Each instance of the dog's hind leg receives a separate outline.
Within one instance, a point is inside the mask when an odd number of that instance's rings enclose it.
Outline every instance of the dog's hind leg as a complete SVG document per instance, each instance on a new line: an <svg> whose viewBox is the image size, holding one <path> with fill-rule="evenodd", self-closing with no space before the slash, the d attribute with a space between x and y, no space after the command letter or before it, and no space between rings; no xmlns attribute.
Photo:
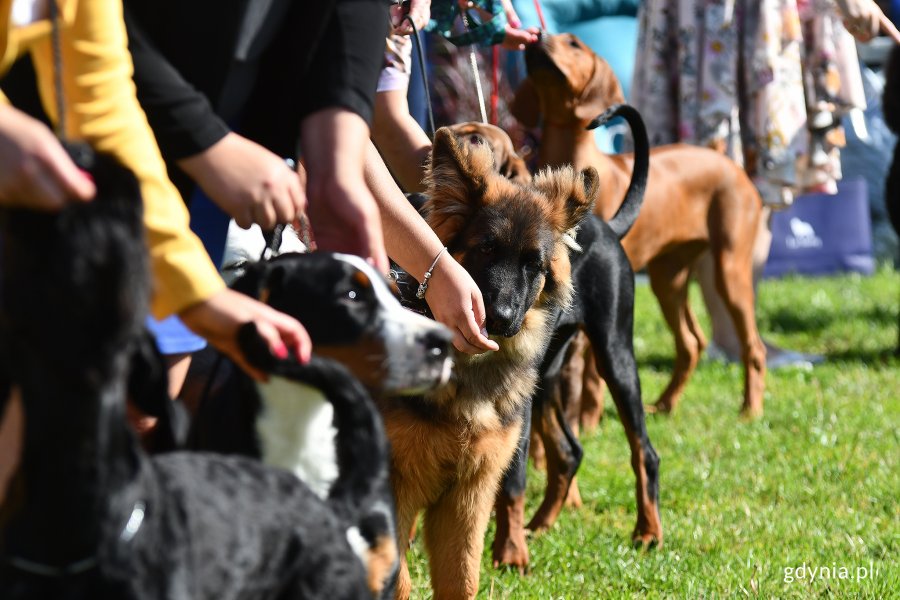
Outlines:
<svg viewBox="0 0 900 600"><path fill-rule="evenodd" d="M745 369L744 395L741 413L747 417L755 417L761 415L763 408L763 395L765 383L766 361L766 350L758 332L755 315L751 256L740 257L731 252L720 250L713 253L717 289L732 318L738 338L742 346L742 358Z"/></svg>
<svg viewBox="0 0 900 600"><path fill-rule="evenodd" d="M550 379L540 385L538 389L545 390L544 397L536 401L535 426L539 431L545 447L547 467L547 482L543 501L528 525L527 529L538 532L550 528L556 520L565 502L575 475L583 457L583 448L570 428L564 410L562 396L564 387L561 379L554 380Z"/></svg>
<svg viewBox="0 0 900 600"><path fill-rule="evenodd" d="M630 446L632 467L636 478L637 523L633 533L633 541L643 546L662 543L663 534L658 507L658 482L659 458L649 439L641 399L640 383L632 345L633 309L608 307L610 314L614 316L615 326L603 331L602 324L591 322L587 331L597 359L597 367L606 382L615 403Z"/></svg>
<svg viewBox="0 0 900 600"><path fill-rule="evenodd" d="M588 342L584 354L584 360L585 366L583 375L582 392L580 403L579 425L584 432L589 433L595 430L603 417L604 407L604 382L597 369L594 353Z"/></svg>
<svg viewBox="0 0 900 600"><path fill-rule="evenodd" d="M698 364L703 342L696 337L693 329L698 328L688 307L688 289L690 269L678 256L662 256L650 262L647 266L647 271L653 291L657 298L665 319L674 337L676 350L676 356L671 379L660 397L650 410L656 412L669 413L674 411L689 379Z"/></svg>

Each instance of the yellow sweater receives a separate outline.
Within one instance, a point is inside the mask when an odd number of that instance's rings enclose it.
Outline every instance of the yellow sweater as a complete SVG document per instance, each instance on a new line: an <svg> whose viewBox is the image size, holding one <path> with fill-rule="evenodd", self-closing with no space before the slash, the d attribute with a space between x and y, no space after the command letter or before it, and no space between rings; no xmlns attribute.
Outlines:
<svg viewBox="0 0 900 600"><path fill-rule="evenodd" d="M176 189L168 179L165 167L147 120L138 103L132 77L133 68L122 18L121 0L56 0L60 10L60 20L64 97L67 111L66 134L69 139L87 141L97 149L114 155L138 176L144 202L144 217L154 278L153 315L159 318L178 312L209 297L223 288L224 284L197 237L190 231L188 212ZM11 0L0 0L0 74L5 73L18 56L27 51L33 56L43 107L55 122L56 106L50 20L44 20L22 27L10 27Z"/></svg>

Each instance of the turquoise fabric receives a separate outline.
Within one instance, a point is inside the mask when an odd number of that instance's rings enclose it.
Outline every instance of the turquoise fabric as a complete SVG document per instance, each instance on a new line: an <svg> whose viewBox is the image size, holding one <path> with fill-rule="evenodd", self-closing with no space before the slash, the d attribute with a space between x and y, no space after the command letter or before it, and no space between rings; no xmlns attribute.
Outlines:
<svg viewBox="0 0 900 600"><path fill-rule="evenodd" d="M621 83L626 99L630 94L630 87L635 60L638 28L637 15L639 0L538 0L550 33L570 32L576 35L608 62ZM598 145L604 152L615 152L621 145L617 138L623 124L614 124L608 127L598 129L595 134ZM541 26L533 0L513 0L513 5L525 27Z"/></svg>

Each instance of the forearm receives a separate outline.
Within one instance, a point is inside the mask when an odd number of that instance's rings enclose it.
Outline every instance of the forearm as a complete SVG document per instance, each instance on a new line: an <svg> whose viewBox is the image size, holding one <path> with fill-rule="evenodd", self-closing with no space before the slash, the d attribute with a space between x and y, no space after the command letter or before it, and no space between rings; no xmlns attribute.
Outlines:
<svg viewBox="0 0 900 600"><path fill-rule="evenodd" d="M372 139L394 175L407 192L423 192L424 164L430 151L431 143L424 131L410 114L406 98L406 90L392 90L376 93L375 110L372 131Z"/></svg>
<svg viewBox="0 0 900 600"><path fill-rule="evenodd" d="M366 183L371 191L380 210L387 254L401 267L415 277L420 277L428 268L443 246L442 242L410 203L395 182L374 145L369 143L366 150L365 171Z"/></svg>

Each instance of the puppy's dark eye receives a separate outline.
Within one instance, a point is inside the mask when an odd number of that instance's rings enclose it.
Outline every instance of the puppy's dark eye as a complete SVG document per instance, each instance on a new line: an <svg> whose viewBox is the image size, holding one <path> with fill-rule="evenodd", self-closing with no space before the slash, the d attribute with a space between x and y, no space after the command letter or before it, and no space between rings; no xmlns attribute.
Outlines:
<svg viewBox="0 0 900 600"><path fill-rule="evenodd" d="M494 253L494 246L492 242L487 242L482 244L479 248L480 252L487 255Z"/></svg>
<svg viewBox="0 0 900 600"><path fill-rule="evenodd" d="M573 38L574 39L570 39L569 43L571 47L580 49L580 45L577 40Z"/></svg>
<svg viewBox="0 0 900 600"><path fill-rule="evenodd" d="M469 138L469 142L474 145L482 144L482 140L480 136L476 134L472 134Z"/></svg>

